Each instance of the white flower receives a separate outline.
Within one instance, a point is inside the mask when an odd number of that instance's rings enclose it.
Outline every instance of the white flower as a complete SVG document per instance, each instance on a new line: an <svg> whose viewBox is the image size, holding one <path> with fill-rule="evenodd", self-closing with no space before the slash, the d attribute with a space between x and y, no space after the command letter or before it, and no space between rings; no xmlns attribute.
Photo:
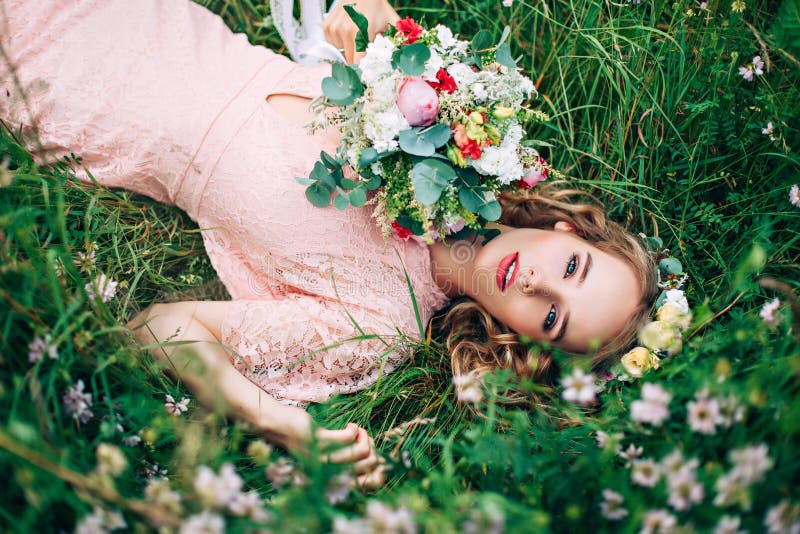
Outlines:
<svg viewBox="0 0 800 534"><path fill-rule="evenodd" d="M269 514L264 508L264 504L258 492L253 490L244 493L238 493L228 504L228 510L234 515L242 517L246 516L258 521L263 522L269 519Z"/></svg>
<svg viewBox="0 0 800 534"><path fill-rule="evenodd" d="M780 300L776 297L775 299L764 304L760 310L759 314L762 319L764 323L771 324L776 323L776 318L775 313L779 308L780 304Z"/></svg>
<svg viewBox="0 0 800 534"><path fill-rule="evenodd" d="M225 527L224 519L219 515L204 509L203 512L189 517L181 524L179 534L223 534Z"/></svg>
<svg viewBox="0 0 800 534"><path fill-rule="evenodd" d="M800 185L795 184L790 188L789 197L790 203L796 207L800 208Z"/></svg>
<svg viewBox="0 0 800 534"><path fill-rule="evenodd" d="M449 75L454 78L455 81L458 86L472 84L476 79L477 73L468 66L462 63L456 63L446 68Z"/></svg>
<svg viewBox="0 0 800 534"><path fill-rule="evenodd" d="M163 507L176 514L179 514L181 510L181 497L179 493L171 490L168 479L161 477L156 478L151 478L145 488L144 493L146 500L156 505Z"/></svg>
<svg viewBox="0 0 800 534"><path fill-rule="evenodd" d="M643 447L637 447L633 444L630 444L626 450L620 450L619 455L629 461L631 461L637 458L643 454Z"/></svg>
<svg viewBox="0 0 800 534"><path fill-rule="evenodd" d="M396 48L394 44L390 39L378 34L372 42L368 44L365 55L361 60L358 67L361 71L361 79L364 84L371 85L380 78L393 72L392 63L391 65L392 56Z"/></svg>
<svg viewBox="0 0 800 534"><path fill-rule="evenodd" d="M715 481L715 489L717 493L713 501L715 506L729 506L737 503L745 509L749 509L751 505L751 497L748 485L743 483L734 471L729 473L721 476Z"/></svg>
<svg viewBox="0 0 800 534"><path fill-rule="evenodd" d="M31 363L35 363L41 360L41 359L46 352L51 359L57 359L59 355L58 354L57 345L52 342L51 334L47 333L44 337L38 336L31 341L28 348L29 348L28 358Z"/></svg>
<svg viewBox="0 0 800 534"><path fill-rule="evenodd" d="M631 402L631 415L632 419L639 422L648 423L658 426L669 417L670 413L667 405L671 398L671 394L662 388L659 384L647 383L642 386L642 399Z"/></svg>
<svg viewBox="0 0 800 534"><path fill-rule="evenodd" d="M686 510L695 504L702 502L704 495L704 487L696 480L694 471L682 471L680 475L674 476L668 480L668 485L669 493L668 502L675 510L680 511Z"/></svg>
<svg viewBox="0 0 800 534"><path fill-rule="evenodd" d="M85 423L94 416L91 410L93 403L91 393L84 393L84 384L82 380L78 380L74 385L69 388L62 399L67 413L80 422Z"/></svg>
<svg viewBox="0 0 800 534"><path fill-rule="evenodd" d="M359 518L349 519L342 516L338 516L333 520L332 530L332 534L372 534L373 531L366 519Z"/></svg>
<svg viewBox="0 0 800 534"><path fill-rule="evenodd" d="M618 520L628 516L628 511L624 508L622 506L624 499L621 494L609 489L604 489L602 493L604 499L600 506L603 517L610 520Z"/></svg>
<svg viewBox="0 0 800 534"><path fill-rule="evenodd" d="M383 77L374 83L369 90L369 103L367 107L371 109L380 110L386 109L396 102L397 98L397 89L399 84L403 77L400 72L393 72L391 75Z"/></svg>
<svg viewBox="0 0 800 534"><path fill-rule="evenodd" d="M683 291L679 289L671 289L666 291L664 304L670 304L675 305L681 312L685 313L689 313L690 311L689 305L687 300Z"/></svg>
<svg viewBox="0 0 800 534"><path fill-rule="evenodd" d="M436 75L439 70L444 67L444 62L441 56L432 50L431 53L431 57L426 61L425 65L425 69L422 75L422 78L427 81L436 81Z"/></svg>
<svg viewBox="0 0 800 534"><path fill-rule="evenodd" d="M451 29L443 25L439 24L434 27L437 37L441 46L445 48L451 48L456 45L457 40L455 39Z"/></svg>
<svg viewBox="0 0 800 534"><path fill-rule="evenodd" d="M631 479L637 484L647 487L654 487L659 481L661 474L659 465L651 459L646 459L642 460L634 460L632 463L632 468Z"/></svg>
<svg viewBox="0 0 800 534"><path fill-rule="evenodd" d="M765 65L760 56L756 54L750 64L740 67L739 68L739 74L746 80L751 82L754 81L754 76L760 76L764 73L763 69Z"/></svg>
<svg viewBox="0 0 800 534"><path fill-rule="evenodd" d="M730 394L724 397L718 398L719 409L720 413L717 422L718 425L724 427L730 427L735 423L743 421L745 409L738 401L734 394Z"/></svg>
<svg viewBox="0 0 800 534"><path fill-rule="evenodd" d="M107 533L113 530L125 528L127 525L121 514L117 511L111 511L95 506L91 514L83 517L75 526L75 534L98 534Z"/></svg>
<svg viewBox="0 0 800 534"><path fill-rule="evenodd" d="M771 136L774 131L774 127L773 122L769 121L766 126L766 127L762 128L762 134Z"/></svg>
<svg viewBox="0 0 800 534"><path fill-rule="evenodd" d="M330 480L326 489L325 494L326 500L331 504L336 504L344 502L347 498L354 483L354 479L351 473L346 471L341 473L336 477Z"/></svg>
<svg viewBox="0 0 800 534"><path fill-rule="evenodd" d="M716 400L712 398L698 398L696 401L690 401L687 405L687 419L690 427L693 431L704 434L711 435L716 434L716 422L719 416L719 406Z"/></svg>
<svg viewBox="0 0 800 534"><path fill-rule="evenodd" d="M90 300L100 299L105 303L110 301L115 296L118 283L101 272L96 277L93 281L86 284L84 288Z"/></svg>
<svg viewBox="0 0 800 534"><path fill-rule="evenodd" d="M291 460L285 457L279 457L276 461L268 465L265 469L265 476L272 482L274 489L279 490L286 485L291 484L297 486L304 486L307 481L305 476L294 464Z"/></svg>
<svg viewBox="0 0 800 534"><path fill-rule="evenodd" d="M502 0L502 5L505 7L512 7L513 3L513 0Z"/></svg>
<svg viewBox="0 0 800 534"><path fill-rule="evenodd" d="M411 128L400 110L396 105L391 105L387 110L372 114L372 115L366 119L364 126L364 134L372 143L375 149L379 152L389 151L394 149L399 145L395 139L398 135L400 131Z"/></svg>
<svg viewBox="0 0 800 534"><path fill-rule="evenodd" d="M372 526L374 531L389 534L413 534L417 532L417 528L413 521L413 515L409 509L402 506L396 509L394 509L379 501L372 500L368 502L366 509L366 517Z"/></svg>
<svg viewBox="0 0 800 534"><path fill-rule="evenodd" d="M232 464L226 462L221 468L218 475L214 474L213 470L206 466L202 465L198 467L194 482L194 488L196 493L205 505L221 508L227 507L238 495L242 487L242 480L236 472Z"/></svg>
<svg viewBox="0 0 800 534"><path fill-rule="evenodd" d="M164 406L167 413L174 416L178 416L187 411L188 411L188 404L191 400L183 396L180 402L176 402L170 394L165 394L165 402Z"/></svg>
<svg viewBox="0 0 800 534"><path fill-rule="evenodd" d="M769 457L767 445L762 443L756 446L748 446L730 451L729 457L733 465L733 469L732 473L740 480L746 484L750 484L762 481L766 472L772 468L774 464L773 460Z"/></svg>
<svg viewBox="0 0 800 534"><path fill-rule="evenodd" d="M747 534L745 530L740 530L740 518L737 516L730 516L724 515L719 520L713 531L713 534Z"/></svg>
<svg viewBox="0 0 800 534"><path fill-rule="evenodd" d="M128 463L126 457L119 448L113 445L105 443L100 443L96 449L97 469L100 473L105 473L115 477L120 475L127 469Z"/></svg>
<svg viewBox="0 0 800 534"><path fill-rule="evenodd" d="M681 480L687 477L694 478L696 475L696 470L700 462L695 457L688 461L684 459L680 449L676 449L661 460L661 465L662 471L667 479L668 483Z"/></svg>
<svg viewBox="0 0 800 534"><path fill-rule="evenodd" d="M624 433L614 433L610 435L603 431L596 431L596 438L598 447L605 449L607 445L616 449L619 447L619 443L624 437Z"/></svg>
<svg viewBox="0 0 800 534"><path fill-rule="evenodd" d="M640 534L668 534L674 532L677 522L675 517L665 510L661 509L657 510L651 510L646 513L644 519Z"/></svg>
<svg viewBox="0 0 800 534"><path fill-rule="evenodd" d="M563 378L561 382L565 389L562 395L565 400L579 405L593 403L596 397L597 388L594 382L596 377L592 373L586 374L581 368L574 368L571 374Z"/></svg>
<svg viewBox="0 0 800 534"><path fill-rule="evenodd" d="M452 380L454 385L458 401L466 403L477 403L481 401L483 397L483 393L480 379L476 377L473 373L467 373L469 374L458 376L453 376Z"/></svg>
<svg viewBox="0 0 800 534"><path fill-rule="evenodd" d="M798 534L800 531L800 504L792 503L787 500L783 500L777 505L769 509L765 517L764 524L767 527L769 534Z"/></svg>

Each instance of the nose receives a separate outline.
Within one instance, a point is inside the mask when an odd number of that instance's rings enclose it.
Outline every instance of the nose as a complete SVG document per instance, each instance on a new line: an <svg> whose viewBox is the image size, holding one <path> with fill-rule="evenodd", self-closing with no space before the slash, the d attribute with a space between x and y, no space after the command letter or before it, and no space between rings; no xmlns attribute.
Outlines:
<svg viewBox="0 0 800 534"><path fill-rule="evenodd" d="M519 286L522 292L527 295L533 295L540 291L544 284L542 278L541 273L536 271L533 267L524 267L520 269L519 279L520 285Z"/></svg>

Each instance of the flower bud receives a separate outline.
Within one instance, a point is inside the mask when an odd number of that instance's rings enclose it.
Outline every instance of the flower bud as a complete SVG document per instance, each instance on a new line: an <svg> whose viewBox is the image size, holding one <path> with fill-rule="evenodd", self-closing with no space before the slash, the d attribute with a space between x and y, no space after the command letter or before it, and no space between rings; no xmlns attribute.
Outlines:
<svg viewBox="0 0 800 534"><path fill-rule="evenodd" d="M448 143L446 153L448 157L453 164L458 166L462 168L466 167L466 161L460 150L452 145Z"/></svg>
<svg viewBox="0 0 800 534"><path fill-rule="evenodd" d="M438 96L435 90L425 81L420 77L406 77L400 85L396 102L398 107L410 126L427 126L433 123L438 113Z"/></svg>
<svg viewBox="0 0 800 534"><path fill-rule="evenodd" d="M481 125L484 123L483 116L480 112L476 111L472 111L468 116L469 121L477 125Z"/></svg>
<svg viewBox="0 0 800 534"><path fill-rule="evenodd" d="M658 369L660 361L658 357L645 347L636 347L621 357L621 363L627 374L634 377L641 377L644 373L650 369Z"/></svg>
<svg viewBox="0 0 800 534"><path fill-rule="evenodd" d="M493 125L489 123L484 123L484 129L487 135L489 140L495 145L500 144L501 134L499 130Z"/></svg>
<svg viewBox="0 0 800 534"><path fill-rule="evenodd" d="M470 120L466 125L466 134L468 138L478 142L481 145L487 138L487 134L483 126L475 123Z"/></svg>
<svg viewBox="0 0 800 534"><path fill-rule="evenodd" d="M510 107L500 106L496 106L493 112L494 117L501 119L507 119L511 117L515 114L514 109Z"/></svg>

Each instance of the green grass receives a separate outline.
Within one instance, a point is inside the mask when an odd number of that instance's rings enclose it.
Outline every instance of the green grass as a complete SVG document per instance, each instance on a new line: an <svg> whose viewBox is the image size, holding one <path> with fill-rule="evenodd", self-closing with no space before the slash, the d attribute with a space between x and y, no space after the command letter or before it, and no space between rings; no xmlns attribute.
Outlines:
<svg viewBox="0 0 800 534"><path fill-rule="evenodd" d="M371 496L355 492L337 506L327 504L323 493L335 468L299 459L310 479L307 486L276 490L264 475L264 461L247 448L257 437L244 425L195 406L178 419L163 410L164 394L187 395L182 385L171 382L152 359L134 347L122 324L149 303L184 298L224 298L202 245L200 230L180 211L128 193L83 185L70 177L70 163L42 170L6 131L0 137L0 162L7 158L13 184L0 190L0 465L9 479L0 501L0 525L5 532L68 530L96 504L123 512L129 527L151 528L154 515L162 514L175 524L202 509L192 484L198 466L234 462L247 487L274 499L269 505L273 531L329 530L336 516L361 517L373 499L410 509L421 531L462 532L466 521L479 521L479 532L502 520L507 531L639 531L647 510L664 508L698 531L710 531L722 515L740 516L743 530L762 532L767 511L783 500L798 504L800 409L800 314L789 305L800 284L800 210L788 202L789 187L800 180L800 61L800 3L748 0L743 13L732 12L730 2L709 1L705 11L695 1L629 3L595 0L516 1L509 9L498 1L424 0L400 6L399 12L432 24L443 22L466 37L484 27L497 36L510 25L512 49L541 92L534 104L552 115L548 124L530 126L551 164L603 201L614 218L635 232L659 233L690 274L687 293L696 315L709 321L685 343L684 350L640 381L608 384L597 410L581 411L552 394L531 408L503 408L490 398L473 411L454 406L446 357L437 340L420 347L412 360L365 391L310 408L317 420L332 427L353 420L367 426L394 467L386 488ZM643 446L643 457L658 460L677 448L700 461L696 479L705 487L703 501L683 512L670 509L664 480L649 489L632 483L628 464L611 449L599 449L594 432L624 432L623 444ZM741 495L752 497L751 505L715 506L716 482L730 469L729 450L765 442L775 466ZM281 42L267 18L269 7L247 0L203 2L254 43L280 49ZM745 409L742 420L709 436L692 432L686 423L687 404L704 388L716 398L731 396ZM656 382L672 392L671 416L661 428L633 423L628 412L644 382ZM95 242L98 268L122 283L116 297L106 305L88 302L82 288L92 278L71 262ZM168 468L171 487L184 499L181 514L144 499L144 461ZM79 425L63 411L62 395L80 378L92 396L94 417ZM100 442L120 446L130 466L114 479L95 474L95 450ZM618 523L600 518L599 505L605 487L623 494L629 515ZM58 345L59 359L28 363L28 343L48 332ZM744 81L737 70L759 53L771 66L753 82ZM757 315L761 305L777 296L782 300L778 323L768 326ZM411 425L401 437L384 433L416 418L435 418L434 422ZM759 277L784 281L780 291L760 287ZM228 528L243 530L248 521L228 516ZM775 125L774 141L761 132L769 120ZM124 438L141 434L142 444L123 445Z"/></svg>

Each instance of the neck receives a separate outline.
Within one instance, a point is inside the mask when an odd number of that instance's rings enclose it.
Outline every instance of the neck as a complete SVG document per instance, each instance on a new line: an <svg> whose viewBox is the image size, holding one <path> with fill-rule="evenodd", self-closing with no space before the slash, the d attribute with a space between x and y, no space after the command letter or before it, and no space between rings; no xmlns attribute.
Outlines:
<svg viewBox="0 0 800 534"><path fill-rule="evenodd" d="M434 280L445 295L451 298L462 296L471 296L468 289L471 285L467 283L472 279L474 271L474 261L482 246L483 239L474 233L459 240L445 239L444 242L438 241L429 246L431 261L432 275ZM511 227L497 223L487 223L487 229L496 229L506 233Z"/></svg>

